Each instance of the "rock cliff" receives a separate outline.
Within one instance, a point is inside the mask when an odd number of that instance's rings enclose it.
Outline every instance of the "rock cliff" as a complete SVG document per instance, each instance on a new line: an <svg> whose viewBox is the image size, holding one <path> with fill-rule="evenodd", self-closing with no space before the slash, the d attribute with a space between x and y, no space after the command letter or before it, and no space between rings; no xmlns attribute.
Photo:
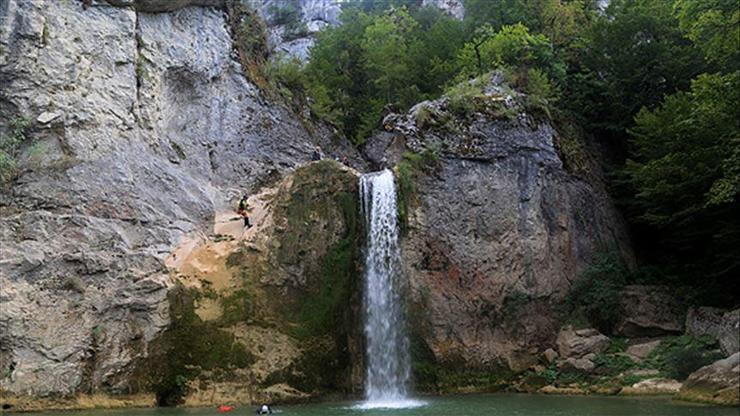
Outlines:
<svg viewBox="0 0 740 416"><path fill-rule="evenodd" d="M15 180L0 191L0 391L15 395L52 396L102 392L118 394L130 392L137 361L151 355L151 346L172 323L170 291L177 283L165 260L193 235L212 235L217 216L230 212L242 191L255 192L309 161L315 144L350 155L353 150L324 127L308 125L284 105L272 103L243 75L231 33L229 11L221 2L197 1L166 2L151 0L96 2L11 0L0 3L0 134L15 120L30 120L19 153Z"/></svg>
<svg viewBox="0 0 740 416"><path fill-rule="evenodd" d="M436 368L437 377L460 368L487 373L494 368L521 371L536 363L540 352L554 345L560 323L555 308L568 291L572 281L600 251L618 251L628 264L634 261L623 222L596 177L574 174L565 168L562 147L564 139L544 116L524 107L524 97L508 88L497 73L473 86L481 91L464 97L448 97L416 105L408 114L391 114L384 119L385 131L364 145L368 159L379 165L396 165L405 206L406 232L402 247L409 282L410 312L417 320L415 338L419 368Z"/></svg>

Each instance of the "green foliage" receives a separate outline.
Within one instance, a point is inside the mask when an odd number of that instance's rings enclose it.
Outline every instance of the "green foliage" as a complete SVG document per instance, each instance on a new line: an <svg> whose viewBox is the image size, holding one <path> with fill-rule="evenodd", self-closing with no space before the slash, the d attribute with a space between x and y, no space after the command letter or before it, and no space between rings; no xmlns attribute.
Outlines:
<svg viewBox="0 0 740 416"><path fill-rule="evenodd" d="M659 231L664 249L670 250L671 255L693 263L691 268L674 272L690 274L692 278L698 273L716 276L740 270L740 225L736 222L740 187L740 127L737 122L740 97L740 71L726 75L716 74L699 76L693 83L689 92L680 92L667 97L662 105L653 111L643 109L635 118L636 126L630 131L634 139L633 159L629 160L624 171L624 179L634 191L634 197L628 203L633 219L645 223ZM729 290L724 282L711 280L703 283L706 289Z"/></svg>
<svg viewBox="0 0 740 416"><path fill-rule="evenodd" d="M614 252L599 254L584 272L580 274L572 286L565 303L569 314L586 318L591 325L605 333L610 333L613 326L621 316L620 293L627 281L628 271L618 254Z"/></svg>
<svg viewBox="0 0 740 416"><path fill-rule="evenodd" d="M409 10L405 8L394 8L380 12L368 13L357 7L346 7L341 16L342 25L319 32L306 69L309 94L313 100L312 109L316 115L337 125L353 141L360 143L379 125L385 106L392 106L403 111L417 102L440 93L442 84L448 82L455 70L454 57L464 37L461 23L437 11L428 8Z"/></svg>
<svg viewBox="0 0 740 416"><path fill-rule="evenodd" d="M740 69L740 8L735 0L675 0L674 7L680 28L704 53L707 59L725 69L732 71Z"/></svg>
<svg viewBox="0 0 740 416"><path fill-rule="evenodd" d="M29 125L29 120L22 118L17 118L10 121L7 126L7 130L6 134L0 134L0 185L7 183L14 179L18 172L17 156L23 143L27 140L26 135L26 131Z"/></svg>
<svg viewBox="0 0 740 416"><path fill-rule="evenodd" d="M616 353L608 354L600 353L594 358L593 362L599 369L600 374L606 375L615 376L628 370L638 367L637 365L630 357L623 353Z"/></svg>
<svg viewBox="0 0 740 416"><path fill-rule="evenodd" d="M681 380L687 379L688 375L700 368L722 358L722 354L712 348L717 344L715 340L709 337L694 338L688 335L685 335L665 340L649 354L645 361L645 365L659 370L669 377Z"/></svg>
<svg viewBox="0 0 740 416"><path fill-rule="evenodd" d="M700 73L706 68L701 54L682 33L673 14L672 2L664 0L616 0L611 2L605 14L595 20L587 36L587 47L583 49L577 66L571 75L569 105L586 119L588 127L600 133L624 138L624 132L632 123L631 118L643 107L653 108L660 103L664 95L687 87L691 78Z"/></svg>
<svg viewBox="0 0 740 416"><path fill-rule="evenodd" d="M269 51L267 43L267 29L265 23L259 13L242 2L232 2L229 11L229 15L233 32L233 36L236 50L237 50L242 68L246 76L259 87L266 91L269 86L264 73L264 65L267 60Z"/></svg>
<svg viewBox="0 0 740 416"><path fill-rule="evenodd" d="M504 26L498 31L494 32L492 27L484 26L476 30L476 35L473 40L465 44L458 56L458 61L461 68L461 76L467 78L477 76L500 67L512 68L525 74L530 67L541 67L554 74L562 71L561 65L554 57L551 43L544 34L532 34L525 25L518 23L517 24Z"/></svg>

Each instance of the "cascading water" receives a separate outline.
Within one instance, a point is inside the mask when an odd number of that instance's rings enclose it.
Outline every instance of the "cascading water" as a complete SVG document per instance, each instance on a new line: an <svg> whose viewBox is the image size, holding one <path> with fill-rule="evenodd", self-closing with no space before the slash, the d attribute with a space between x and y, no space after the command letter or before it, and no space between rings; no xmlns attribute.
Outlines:
<svg viewBox="0 0 740 416"><path fill-rule="evenodd" d="M387 170L363 175L360 179L360 187L363 213L366 221L367 239L366 247L364 300L366 348L366 357L367 363L365 385L366 401L357 407L363 408L398 408L420 406L422 402L411 400L407 397L407 386L410 375L409 352L409 342L406 335L401 294L401 280L402 275L395 184L392 172Z"/></svg>

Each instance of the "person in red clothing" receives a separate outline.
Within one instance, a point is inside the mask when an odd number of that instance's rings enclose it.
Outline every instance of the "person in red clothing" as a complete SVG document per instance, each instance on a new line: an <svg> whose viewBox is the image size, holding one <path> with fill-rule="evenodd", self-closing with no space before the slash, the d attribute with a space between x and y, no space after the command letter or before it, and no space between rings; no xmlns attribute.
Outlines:
<svg viewBox="0 0 740 416"><path fill-rule="evenodd" d="M245 193L239 202L237 210L238 214L243 217L244 223L244 227L248 228L252 227L249 221L248 212L248 195L249 194Z"/></svg>

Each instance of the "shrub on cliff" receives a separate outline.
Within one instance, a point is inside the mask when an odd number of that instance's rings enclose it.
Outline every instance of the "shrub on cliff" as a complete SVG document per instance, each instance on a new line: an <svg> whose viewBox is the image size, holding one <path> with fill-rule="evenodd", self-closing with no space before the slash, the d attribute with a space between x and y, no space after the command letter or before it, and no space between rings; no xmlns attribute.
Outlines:
<svg viewBox="0 0 740 416"><path fill-rule="evenodd" d="M21 146L26 139L25 132L29 124L28 120L21 118L17 118L9 122L7 129L7 134L0 134L0 185L4 184L12 180L15 176L17 172L17 163L16 159Z"/></svg>
<svg viewBox="0 0 740 416"><path fill-rule="evenodd" d="M605 333L610 333L613 327L621 316L620 292L627 282L628 270L617 253L611 252L598 255L585 271L581 273L573 284L565 302L566 313L572 319L582 318L587 320L589 324Z"/></svg>

